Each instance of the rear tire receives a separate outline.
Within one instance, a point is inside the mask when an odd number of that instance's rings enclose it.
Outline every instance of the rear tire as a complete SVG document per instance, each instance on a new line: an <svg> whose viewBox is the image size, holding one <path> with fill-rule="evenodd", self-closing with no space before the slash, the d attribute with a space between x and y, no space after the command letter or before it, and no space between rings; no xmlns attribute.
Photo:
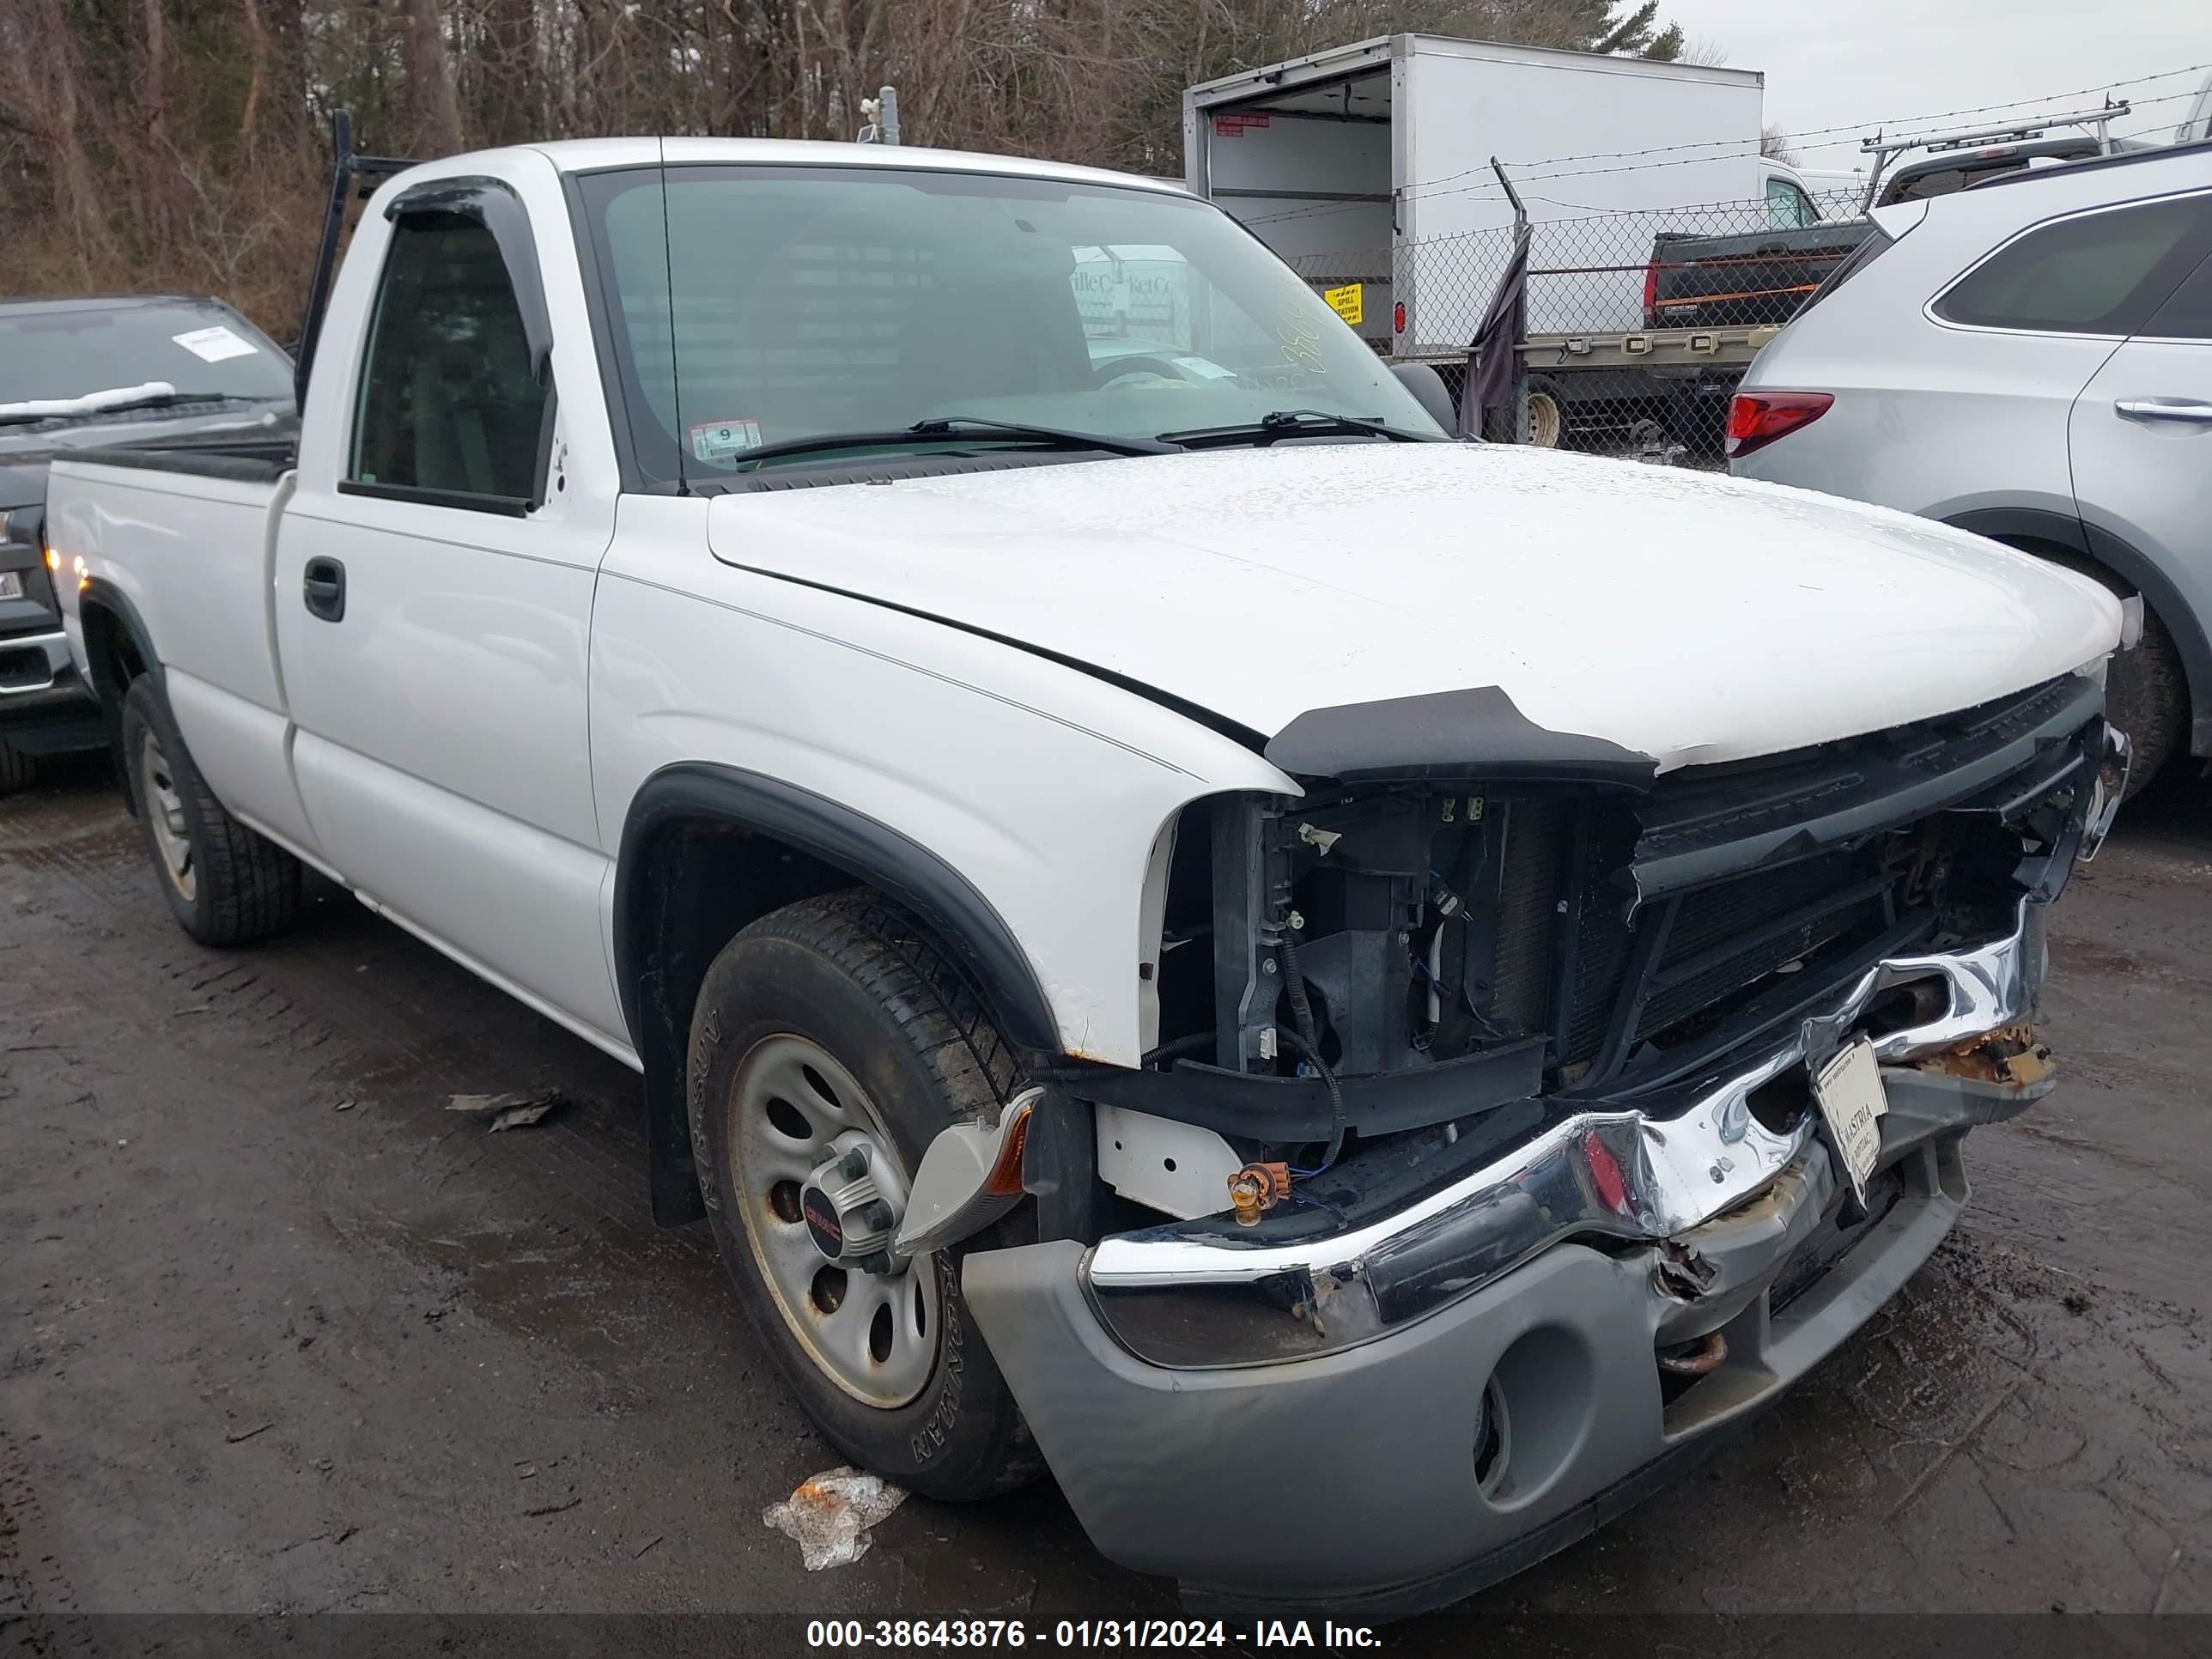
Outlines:
<svg viewBox="0 0 2212 1659"><path fill-rule="evenodd" d="M694 1014L686 1073L691 1135L711 1225L741 1307L822 1434L849 1461L932 1498L966 1501L1011 1490L1042 1471L1042 1457L961 1297L958 1267L966 1252L1033 1240L1034 1206L1027 1204L962 1243L890 1272L833 1263L816 1243L806 1217L823 1194L806 1172L861 1141L887 1194L899 1200L931 1139L951 1122L992 1118L1018 1087L1018 1062L959 973L906 914L864 889L803 900L753 922L727 943L708 971Z"/></svg>
<svg viewBox="0 0 2212 1659"><path fill-rule="evenodd" d="M2142 637L2136 649L2115 656L2107 672L2106 711L2110 721L2130 737L2133 757L2125 797L2133 798L2161 775L2183 750L2191 719L2186 682L2173 640L2159 619L2146 610Z"/></svg>
<svg viewBox="0 0 2212 1659"><path fill-rule="evenodd" d="M29 788L37 779L37 765L33 757L15 749L3 741L0 741L0 797L13 794Z"/></svg>
<svg viewBox="0 0 2212 1659"><path fill-rule="evenodd" d="M232 817L203 781L151 677L143 675L131 682L124 697L121 720L122 748L143 837L165 898L178 922L192 939L213 947L242 945L283 932L296 921L301 891L301 869L293 856Z"/></svg>

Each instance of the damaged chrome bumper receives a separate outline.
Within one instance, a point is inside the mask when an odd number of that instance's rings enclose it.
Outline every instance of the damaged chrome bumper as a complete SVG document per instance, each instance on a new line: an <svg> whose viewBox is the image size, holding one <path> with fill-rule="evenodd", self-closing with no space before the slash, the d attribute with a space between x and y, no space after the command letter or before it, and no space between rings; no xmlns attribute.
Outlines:
<svg viewBox="0 0 2212 1659"><path fill-rule="evenodd" d="M1285 1287L1286 1305L1331 1346L1364 1340L1470 1293L1570 1237L1654 1242L1673 1238L1753 1199L1800 1160L1819 1133L1817 1112L1800 1109L1780 1130L1764 1124L1752 1105L1755 1093L1859 1034L1869 1007L1884 992L1909 985L1928 987L1923 1018L1873 1037L1876 1058L1887 1066L1949 1053L2031 1019L2045 966L2045 902L2026 897L2007 936L1975 946L1887 958L1868 969L1823 1012L1804 1020L1784 1046L1694 1096L1620 1109L1591 1108L1559 1119L1506 1153L1380 1219L1332 1227L1317 1208L1299 1215L1293 1198L1261 1229L1240 1229L1224 1217L1173 1224L1106 1237L1089 1255L1084 1278L1111 1323L1126 1292L1271 1285ZM2087 827L2100 840L2107 812L2091 815Z"/></svg>

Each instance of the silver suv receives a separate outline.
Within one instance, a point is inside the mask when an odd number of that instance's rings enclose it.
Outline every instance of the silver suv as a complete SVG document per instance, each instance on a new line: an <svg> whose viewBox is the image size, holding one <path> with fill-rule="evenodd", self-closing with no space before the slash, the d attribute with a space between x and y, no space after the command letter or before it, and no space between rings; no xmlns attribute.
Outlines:
<svg viewBox="0 0 2212 1659"><path fill-rule="evenodd" d="M1962 527L2092 574L2124 595L2141 593L2146 613L2141 648L2114 659L2107 699L2114 721L2133 738L2138 784L2179 755L2212 756L2212 143L2194 143L2014 173L1952 196L1875 210L1877 231L1758 356L1731 404L1728 441L1730 471L1894 507ZM1973 649L1975 618L1958 617L1958 649Z"/></svg>

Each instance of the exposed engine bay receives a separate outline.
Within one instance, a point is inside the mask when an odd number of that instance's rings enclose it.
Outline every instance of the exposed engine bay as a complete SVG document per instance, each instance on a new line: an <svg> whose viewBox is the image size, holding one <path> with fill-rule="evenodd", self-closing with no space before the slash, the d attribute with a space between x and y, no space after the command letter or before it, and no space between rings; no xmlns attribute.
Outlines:
<svg viewBox="0 0 2212 1659"><path fill-rule="evenodd" d="M1218 1129L1244 1158L1281 1160L1309 1179L1397 1132L1460 1122L1516 1103L1627 1097L1691 1076L1781 1024L1802 1018L1871 961L2004 932L2023 893L2063 882L2098 777L2103 730L2094 682L2070 675L1954 716L1753 762L1683 769L1640 786L1615 775L1488 783L1471 776L1310 781L1306 798L1227 797L1195 804L1179 823L1165 890L1157 977L1158 1038L1144 1073L1097 1097ZM1864 1016L1869 1030L1914 1022L1913 988L1899 987Z"/></svg>

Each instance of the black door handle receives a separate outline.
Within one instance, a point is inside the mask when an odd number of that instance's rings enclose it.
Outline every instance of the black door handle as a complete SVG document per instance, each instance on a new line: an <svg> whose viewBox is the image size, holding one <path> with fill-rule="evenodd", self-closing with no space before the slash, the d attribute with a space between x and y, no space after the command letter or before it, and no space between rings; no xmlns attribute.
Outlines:
<svg viewBox="0 0 2212 1659"><path fill-rule="evenodd" d="M318 617L333 623L343 619L345 609L345 575L343 564L336 559L318 556L307 561L304 568L303 596L307 611Z"/></svg>

